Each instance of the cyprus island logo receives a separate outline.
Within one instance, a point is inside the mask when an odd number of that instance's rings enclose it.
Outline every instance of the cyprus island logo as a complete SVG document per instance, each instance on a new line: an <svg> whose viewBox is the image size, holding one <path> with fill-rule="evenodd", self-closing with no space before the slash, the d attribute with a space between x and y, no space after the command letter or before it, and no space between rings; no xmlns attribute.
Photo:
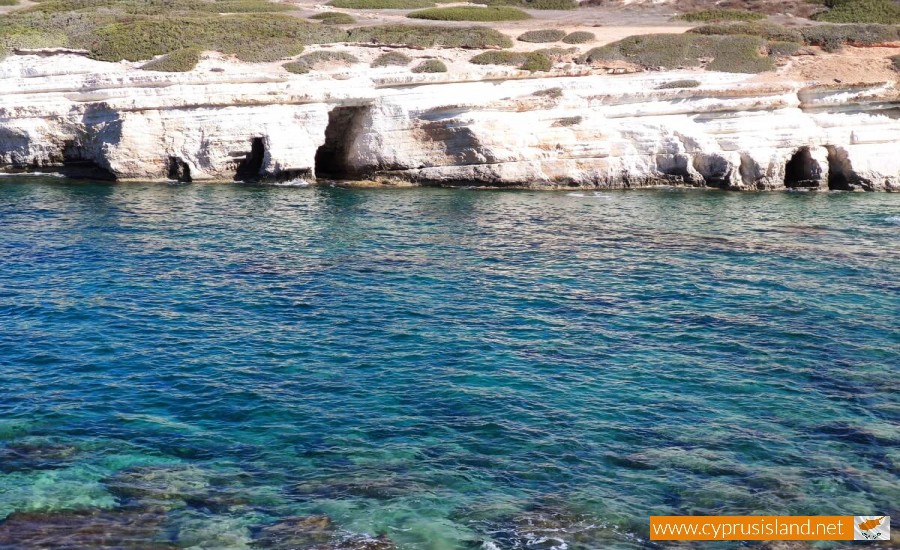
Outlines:
<svg viewBox="0 0 900 550"><path fill-rule="evenodd" d="M885 541L890 541L890 516L854 516L854 540Z"/></svg>

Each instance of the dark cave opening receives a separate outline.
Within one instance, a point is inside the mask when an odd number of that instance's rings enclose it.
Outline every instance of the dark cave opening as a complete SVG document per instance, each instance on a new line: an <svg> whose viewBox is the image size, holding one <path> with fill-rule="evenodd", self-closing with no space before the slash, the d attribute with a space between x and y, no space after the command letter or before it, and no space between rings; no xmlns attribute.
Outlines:
<svg viewBox="0 0 900 550"><path fill-rule="evenodd" d="M809 147L801 147L792 157L787 163L785 169L784 186L790 188L818 188L822 173L819 163L813 158Z"/></svg>
<svg viewBox="0 0 900 550"><path fill-rule="evenodd" d="M846 150L842 148L834 146L826 146L828 153L827 157L829 166L828 186L830 190L842 190L847 191L860 188L867 189L871 187L871 182L868 180L859 176L854 170Z"/></svg>
<svg viewBox="0 0 900 550"><path fill-rule="evenodd" d="M63 142L62 157L61 162L56 171L66 177L84 179L94 179L114 181L116 178L115 174L92 159L83 146L73 140Z"/></svg>
<svg viewBox="0 0 900 550"><path fill-rule="evenodd" d="M186 162L175 156L170 156L168 159L167 176L168 179L180 182L190 183L192 181L190 167Z"/></svg>
<svg viewBox="0 0 900 550"><path fill-rule="evenodd" d="M245 158L238 163L234 180L239 181L251 182L258 180L262 174L261 174L265 156L265 144L262 137L256 137L251 139L251 149L249 153L246 153Z"/></svg>
<svg viewBox="0 0 900 550"><path fill-rule="evenodd" d="M368 107L364 106L350 106L346 107L335 107L329 113L329 120L325 133L325 143L317 149L315 160L315 173L316 177L344 179L359 175L350 166L348 160L355 135L362 123L362 119Z"/></svg>

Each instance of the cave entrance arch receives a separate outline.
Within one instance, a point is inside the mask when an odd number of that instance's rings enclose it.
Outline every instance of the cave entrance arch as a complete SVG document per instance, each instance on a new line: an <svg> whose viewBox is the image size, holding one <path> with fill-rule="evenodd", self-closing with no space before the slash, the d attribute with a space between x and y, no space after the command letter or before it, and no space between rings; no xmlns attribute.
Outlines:
<svg viewBox="0 0 900 550"><path fill-rule="evenodd" d="M235 181L241 181L250 182L258 180L261 176L265 155L265 145L263 137L254 137L251 141L251 148L250 152L246 154L244 159L238 162L235 177Z"/></svg>
<svg viewBox="0 0 900 550"><path fill-rule="evenodd" d="M786 164L785 169L784 186L790 188L818 188L822 174L822 170L819 164L813 157L809 147L802 147L796 152Z"/></svg>
<svg viewBox="0 0 900 550"><path fill-rule="evenodd" d="M315 156L315 174L317 178L348 179L359 176L358 171L350 165L349 159L355 139L365 124L365 116L369 110L369 106L343 106L333 108L329 113L329 118L325 133L325 142L318 149Z"/></svg>

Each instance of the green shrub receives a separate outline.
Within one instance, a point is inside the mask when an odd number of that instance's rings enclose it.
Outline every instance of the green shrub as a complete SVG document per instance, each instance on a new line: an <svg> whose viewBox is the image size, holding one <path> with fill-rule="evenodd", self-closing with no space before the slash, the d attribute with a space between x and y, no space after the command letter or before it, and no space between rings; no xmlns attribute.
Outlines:
<svg viewBox="0 0 900 550"><path fill-rule="evenodd" d="M316 20L320 20L323 24L340 25L353 24L357 21L350 15L342 12L326 12L318 14L309 17L309 19Z"/></svg>
<svg viewBox="0 0 900 550"><path fill-rule="evenodd" d="M900 24L900 4L893 0L826 0L825 4L831 9L813 16L816 20L835 23L867 23Z"/></svg>
<svg viewBox="0 0 900 550"><path fill-rule="evenodd" d="M801 31L805 43L821 47L827 51L836 51L846 44L860 46L868 46L900 40L900 27L888 25L870 24L872 25L824 25L805 27Z"/></svg>
<svg viewBox="0 0 900 550"><path fill-rule="evenodd" d="M668 89L672 89L695 88L700 86L702 82L692 79L684 79L680 80L671 81L660 85L655 89L661 90Z"/></svg>
<svg viewBox="0 0 900 550"><path fill-rule="evenodd" d="M796 54L802 46L802 44L794 42L771 41L767 43L767 48L769 56L780 57L788 57Z"/></svg>
<svg viewBox="0 0 900 550"><path fill-rule="evenodd" d="M446 27L426 25L385 25L379 26L362 27L351 29L346 40L350 42L403 45L409 47L430 47L437 46L461 48L480 49L496 47L507 48L512 46L512 41L504 34L496 30L483 27Z"/></svg>
<svg viewBox="0 0 900 550"><path fill-rule="evenodd" d="M523 20L532 18L525 12L516 8L504 6L494 7L454 7L434 8L417 11L408 14L407 17L419 19L446 21L479 21L477 22Z"/></svg>
<svg viewBox="0 0 900 550"><path fill-rule="evenodd" d="M583 121L583 117L579 116L574 116L572 117L566 117L558 119L550 126L555 127L569 127L574 126L579 124Z"/></svg>
<svg viewBox="0 0 900 550"><path fill-rule="evenodd" d="M759 37L747 36L707 36L684 33L686 34L663 34L631 36L617 42L598 48L594 48L579 58L579 62L588 63L599 61L625 61L649 68L675 69L682 67L694 68L702 66L705 59L713 59L705 68L716 71L746 73L758 73L773 69L774 63L771 58L761 56L759 52L765 43Z"/></svg>
<svg viewBox="0 0 900 550"><path fill-rule="evenodd" d="M413 60L408 56L399 52L387 52L379 56L371 63L371 67L398 66L406 66Z"/></svg>
<svg viewBox="0 0 900 550"><path fill-rule="evenodd" d="M522 52L502 51L488 51L474 56L470 59L470 63L481 65L499 65L518 66L526 62L527 54Z"/></svg>
<svg viewBox="0 0 900 550"><path fill-rule="evenodd" d="M475 0L475 3L491 6L514 6L528 9L543 10L567 10L576 9L579 5L573 0Z"/></svg>
<svg viewBox="0 0 900 550"><path fill-rule="evenodd" d="M798 30L791 29L775 24L756 22L749 23L714 24L699 26L688 31L689 33L707 35L743 35L758 36L768 40L772 40L790 42L803 42L803 36Z"/></svg>
<svg viewBox="0 0 900 550"><path fill-rule="evenodd" d="M891 62L892 67L899 72L900 72L900 55L896 55L889 58Z"/></svg>
<svg viewBox="0 0 900 550"><path fill-rule="evenodd" d="M201 50L195 48L187 48L173 52L144 64L141 68L143 70L165 72L189 72L195 68L200 59Z"/></svg>
<svg viewBox="0 0 900 550"><path fill-rule="evenodd" d="M544 29L542 30L536 30L528 31L518 36L517 40L524 42L535 43L540 43L555 42L559 41L566 36L565 31L553 29Z"/></svg>
<svg viewBox="0 0 900 550"><path fill-rule="evenodd" d="M561 41L568 44L580 44L589 42L594 40L595 36L593 33L585 31L575 31L565 36Z"/></svg>
<svg viewBox="0 0 900 550"><path fill-rule="evenodd" d="M335 63L345 65L359 62L356 57L348 53L323 50L309 53L303 56L294 61L281 65L288 71L295 74L305 74L323 64L330 63Z"/></svg>
<svg viewBox="0 0 900 550"><path fill-rule="evenodd" d="M18 0L0 0L0 6L13 6L18 4Z"/></svg>
<svg viewBox="0 0 900 550"><path fill-rule="evenodd" d="M356 9L418 9L431 7L435 6L435 2L428 0L331 0L328 5L339 8Z"/></svg>
<svg viewBox="0 0 900 550"><path fill-rule="evenodd" d="M251 62L263 62L274 61L301 53L304 44L338 42L346 39L346 33L337 29L310 23L297 18L277 15L255 16L238 16L192 17L173 17L143 20L126 24L119 23L100 28L84 39L82 45L91 51L93 57L107 61L117 61L123 59L135 61L149 58L185 48L193 47L236 55L241 60Z"/></svg>
<svg viewBox="0 0 900 550"><path fill-rule="evenodd" d="M549 57L539 52L531 52L526 55L526 58L520 69L532 72L546 72L551 70L553 66L553 63Z"/></svg>
<svg viewBox="0 0 900 550"><path fill-rule="evenodd" d="M554 87L549 89L539 90L532 93L533 96L544 97L548 97L553 99L557 99L563 96L563 90L559 87Z"/></svg>
<svg viewBox="0 0 900 550"><path fill-rule="evenodd" d="M676 17L676 19L692 22L740 21L755 21L763 19L765 16L761 14L743 10L727 9L707 9L683 14Z"/></svg>
<svg viewBox="0 0 900 550"><path fill-rule="evenodd" d="M441 61L437 59L431 59L423 62L412 69L412 73L442 73L447 72L447 66Z"/></svg>
<svg viewBox="0 0 900 550"><path fill-rule="evenodd" d="M552 47L550 48L544 48L536 50L532 53L539 53L546 56L555 62L572 61L573 56L577 54L579 49L575 48L568 48Z"/></svg>

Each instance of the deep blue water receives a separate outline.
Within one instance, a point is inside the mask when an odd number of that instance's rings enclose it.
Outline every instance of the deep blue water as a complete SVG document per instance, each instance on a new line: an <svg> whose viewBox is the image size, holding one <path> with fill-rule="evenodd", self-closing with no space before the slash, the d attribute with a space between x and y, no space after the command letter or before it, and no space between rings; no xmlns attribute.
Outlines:
<svg viewBox="0 0 900 550"><path fill-rule="evenodd" d="M650 514L900 514L900 194L735 193L667 190L575 194L425 189L391 190L305 189L220 185L94 184L51 179L6 177L0 183L0 519L0 544L64 536L53 525L89 527L104 520L109 544L146 543L223 548L353 545L382 533L403 548L579 548L645 548ZM327 515L332 523L311 528L297 516Z"/></svg>

